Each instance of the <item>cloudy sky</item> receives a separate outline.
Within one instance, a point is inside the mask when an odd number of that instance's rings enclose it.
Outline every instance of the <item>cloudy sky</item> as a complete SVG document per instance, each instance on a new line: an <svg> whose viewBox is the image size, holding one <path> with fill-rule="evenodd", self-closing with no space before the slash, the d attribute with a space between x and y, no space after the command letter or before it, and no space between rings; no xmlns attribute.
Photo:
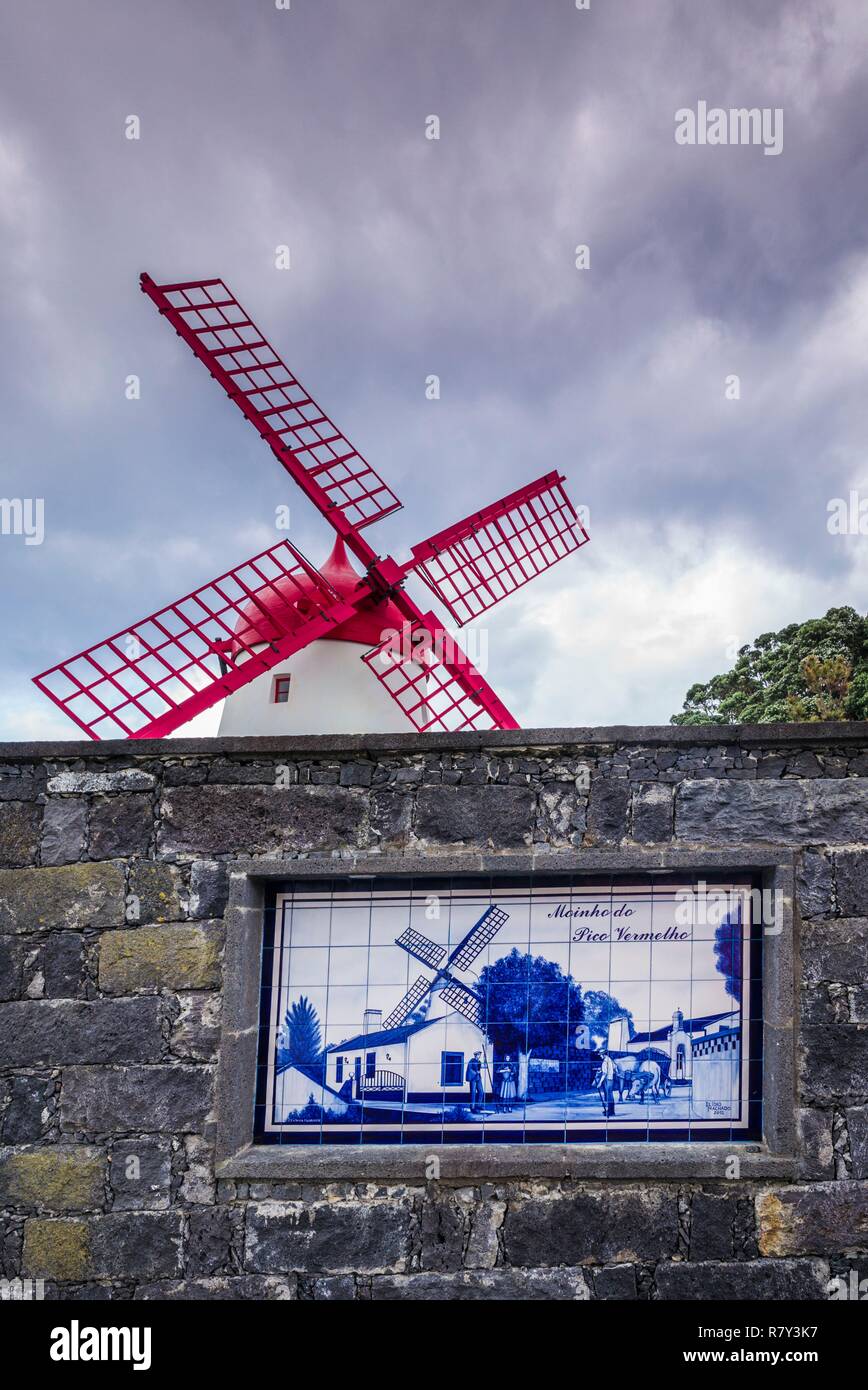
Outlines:
<svg viewBox="0 0 868 1390"><path fill-rule="evenodd" d="M275 542L275 507L292 504L292 540L316 562L328 551L327 529L254 434L137 288L142 269L161 282L222 275L321 403L402 497L406 507L367 533L376 548L397 554L454 519L556 466L575 501L589 507L592 544L489 614L488 678L524 726L666 722L692 682L727 667L740 643L843 602L865 611L866 539L828 534L828 501L868 485L868 145L868 8L852 0L591 0L587 11L563 0L295 0L283 11L271 0L1 0L0 26L0 496L45 499L44 543L1 534L0 738L77 737L77 729L30 685L29 677ZM783 150L675 143L675 112L704 100L711 107L766 107L783 111ZM141 377L141 400L125 399L127 375ZM291 270L275 268L275 247L291 247ZM426 377L440 376L441 399L426 400ZM140 118L140 140L124 138L129 115ZM440 118L440 140L425 139L428 116ZM576 268L576 245L590 247L590 267ZM726 398L730 375L740 377L740 400Z"/></svg>

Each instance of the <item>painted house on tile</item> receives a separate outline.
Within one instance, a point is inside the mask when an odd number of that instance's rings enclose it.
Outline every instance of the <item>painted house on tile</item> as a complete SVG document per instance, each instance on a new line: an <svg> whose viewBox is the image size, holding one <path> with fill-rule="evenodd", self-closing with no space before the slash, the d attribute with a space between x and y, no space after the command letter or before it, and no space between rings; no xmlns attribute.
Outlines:
<svg viewBox="0 0 868 1390"><path fill-rule="evenodd" d="M300 1114L310 1107L314 1107L337 1118L345 1114L349 1107L349 1099L323 1081L322 1069L314 1065L295 1063L282 1067L276 1078L274 1106L276 1118L285 1123L287 1116Z"/></svg>
<svg viewBox="0 0 868 1390"><path fill-rule="evenodd" d="M465 1079L467 1065L476 1050L486 1058L486 1038L481 1029L461 1013L439 1004L440 995L433 995L428 1015L390 1028L380 1027L381 1011L367 1010L364 1032L325 1049L325 1085L346 1097L367 1102L462 1104L469 1099L469 1085ZM491 1078L485 1073L486 1090L491 1089Z"/></svg>
<svg viewBox="0 0 868 1390"><path fill-rule="evenodd" d="M740 1013L739 1009L687 1019L679 1007L672 1014L672 1022L657 1029L628 1036L629 1023L626 1017L615 1018L609 1025L608 1047L615 1052L660 1054L658 1060L669 1060L669 1078L674 1084L694 1082L695 1059L715 1057L726 1054L728 1076L731 1063L739 1061ZM718 1091L719 1095L730 1095L728 1082L724 1091Z"/></svg>

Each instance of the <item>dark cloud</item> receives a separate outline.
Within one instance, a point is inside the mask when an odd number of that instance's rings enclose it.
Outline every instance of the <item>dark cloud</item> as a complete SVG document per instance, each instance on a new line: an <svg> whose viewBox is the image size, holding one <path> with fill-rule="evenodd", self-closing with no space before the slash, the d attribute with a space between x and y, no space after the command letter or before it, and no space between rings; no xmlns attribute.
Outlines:
<svg viewBox="0 0 868 1390"><path fill-rule="evenodd" d="M707 640L708 616L684 617L684 594L724 561L752 572L739 620L756 631L823 599L864 605L859 553L826 533L826 502L864 479L866 316L868 301L865 44L868 16L849 1L593 0L587 13L562 0L296 0L285 13L266 0L48 2L6 6L0 21L0 250L7 280L0 307L0 492L46 498L46 543L37 548L3 536L5 733L48 726L28 676L267 544L276 503L294 503L294 540L318 559L327 545L326 529L137 289L141 269L162 280L222 274L325 406L404 497L406 508L377 529L378 544L395 550L553 466L567 472L574 498L591 506L594 547L558 570L542 591L574 616L593 602L578 668L610 663L623 674L607 697L620 718L665 718L680 689L726 661ZM517 621L539 622L530 594L492 622L490 674L524 711L554 723L576 717L555 670L570 634L536 626L521 644ZM702 99L713 105L782 107L784 151L676 146L673 113ZM636 573L637 547L663 620L678 614L679 644L652 689L629 665L637 638L617 587ZM724 401L724 377L741 375L742 400ZM274 269L274 246L291 245L292 271ZM142 400L123 399L127 374L141 376ZM591 270L574 268L576 244L591 246ZM127 115L141 117L141 141L123 138ZM428 374L441 376L441 401L424 399ZM440 116L441 140L423 138L427 115Z"/></svg>

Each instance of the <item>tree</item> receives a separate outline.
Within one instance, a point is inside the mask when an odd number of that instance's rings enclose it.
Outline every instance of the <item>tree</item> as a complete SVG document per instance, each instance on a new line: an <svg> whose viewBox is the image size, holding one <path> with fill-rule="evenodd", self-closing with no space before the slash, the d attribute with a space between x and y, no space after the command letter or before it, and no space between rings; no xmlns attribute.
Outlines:
<svg viewBox="0 0 868 1390"><path fill-rule="evenodd" d="M635 1033L633 1017L629 1010L621 1006L617 999L604 991L591 990L585 992L583 999L585 1020L592 1035L607 1035L609 1023L615 1018L625 1017L628 1022L629 1038L633 1037Z"/></svg>
<svg viewBox="0 0 868 1390"><path fill-rule="evenodd" d="M741 999L742 965L742 928L739 922L732 922L728 919L718 925L715 932L714 948L716 968L725 978L725 987L728 994L737 1002Z"/></svg>
<svg viewBox="0 0 868 1390"><path fill-rule="evenodd" d="M732 669L688 689L682 712L672 716L671 723L681 725L789 722L868 718L868 620L850 607L831 608L824 617L788 626L778 632L761 634L754 642L741 648Z"/></svg>
<svg viewBox="0 0 868 1390"><path fill-rule="evenodd" d="M278 1066L283 1067L291 1064L314 1065L320 1060L322 1049L320 1027L316 1010L305 996L301 996L287 1011L284 1020L282 1044L278 1050Z"/></svg>
<svg viewBox="0 0 868 1390"><path fill-rule="evenodd" d="M481 1026L500 1055L529 1051L541 1048L552 1049L565 1056L577 1025L584 1020L581 988L570 975L564 975L559 964L543 957L524 954L514 947L509 954L484 967L479 976L479 990L482 1008Z"/></svg>
<svg viewBox="0 0 868 1390"><path fill-rule="evenodd" d="M802 659L800 669L811 696L807 700L799 695L788 695L788 706L790 717L793 721L824 721L845 719L852 674L852 665L846 656L840 654L822 661L815 653Z"/></svg>

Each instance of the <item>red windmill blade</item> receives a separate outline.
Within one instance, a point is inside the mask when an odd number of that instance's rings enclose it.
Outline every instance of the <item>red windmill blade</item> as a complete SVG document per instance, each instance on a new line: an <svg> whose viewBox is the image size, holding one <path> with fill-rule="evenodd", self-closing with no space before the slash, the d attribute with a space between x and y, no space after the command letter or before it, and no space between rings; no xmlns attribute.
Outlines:
<svg viewBox="0 0 868 1390"><path fill-rule="evenodd" d="M411 567L420 575L461 626L485 611L587 542L588 536L562 486L563 477L553 471L486 508L413 547Z"/></svg>
<svg viewBox="0 0 868 1390"><path fill-rule="evenodd" d="M182 598L34 678L35 684L92 738L163 736L353 616L355 610L332 591L327 582L288 541L284 541Z"/></svg>
<svg viewBox="0 0 868 1390"><path fill-rule="evenodd" d="M323 637L367 644L363 662L416 729L446 731L519 727L509 711L433 613L423 613L404 590L405 578L416 572L461 624L477 616L585 543L589 539L562 487L564 477L553 472L415 546L406 565L376 554L361 530L402 506L397 497L301 385L221 279L158 285L145 273L140 286L274 451L281 463L337 532L336 549L326 566L334 584L285 541L140 622L34 678L37 685L91 737L163 737L222 698L230 698L279 663ZM353 572L343 552L344 543L365 568L362 575Z"/></svg>
<svg viewBox="0 0 868 1390"><path fill-rule="evenodd" d="M338 511L349 526L359 530L400 508L402 504L299 383L221 279L159 286L146 274L141 275L141 287L271 447L288 472L334 524L332 512Z"/></svg>

